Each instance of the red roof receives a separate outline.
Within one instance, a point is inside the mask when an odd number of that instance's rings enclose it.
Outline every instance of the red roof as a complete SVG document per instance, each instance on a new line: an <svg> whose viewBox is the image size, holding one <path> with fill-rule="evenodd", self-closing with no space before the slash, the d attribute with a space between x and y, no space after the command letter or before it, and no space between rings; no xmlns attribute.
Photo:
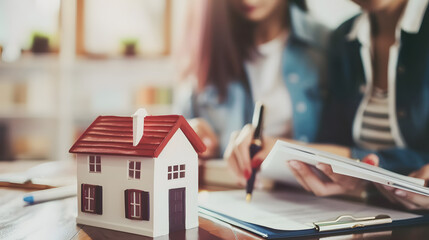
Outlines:
<svg viewBox="0 0 429 240"><path fill-rule="evenodd" d="M192 145L196 152L200 153L205 151L206 147L198 136L188 123L184 117L179 115L165 115L161 116L146 116L144 119L144 133L142 138L137 146L133 146L133 117L99 116L88 128L70 149L70 153L102 154L111 155L124 155L133 156L158 157L168 142L172 137L176 131L180 128Z"/></svg>

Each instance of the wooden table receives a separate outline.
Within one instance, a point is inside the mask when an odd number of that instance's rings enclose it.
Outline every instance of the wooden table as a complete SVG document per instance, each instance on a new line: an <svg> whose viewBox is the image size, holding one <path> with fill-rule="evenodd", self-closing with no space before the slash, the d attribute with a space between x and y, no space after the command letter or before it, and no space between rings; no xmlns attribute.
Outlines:
<svg viewBox="0 0 429 240"><path fill-rule="evenodd" d="M26 205L22 200L23 194L29 190L22 189L0 188L0 239L77 239L151 239L146 237L93 227L80 225L76 225L75 220L77 213L77 201L76 197L69 198L53 201L32 205ZM199 228L192 229L182 232L176 232L158 239L226 239L261 239L258 236L225 223L205 216L199 216ZM398 228L374 232L326 237L320 239L407 239L429 239L429 224L417 226ZM0 163L0 172L5 172L4 163ZM318 239L320 238L302 238L300 239Z"/></svg>
<svg viewBox="0 0 429 240"><path fill-rule="evenodd" d="M27 205L22 201L22 197L26 190L20 189L16 189L0 188L0 239L86 239L152 239L146 237L93 227L81 225L76 225L75 220L77 213L77 199L74 197L53 201L31 205ZM199 221L200 227L182 232L177 232L169 236L170 239L260 239L254 235L214 219L205 218L200 216ZM168 239L167 235L164 239Z"/></svg>

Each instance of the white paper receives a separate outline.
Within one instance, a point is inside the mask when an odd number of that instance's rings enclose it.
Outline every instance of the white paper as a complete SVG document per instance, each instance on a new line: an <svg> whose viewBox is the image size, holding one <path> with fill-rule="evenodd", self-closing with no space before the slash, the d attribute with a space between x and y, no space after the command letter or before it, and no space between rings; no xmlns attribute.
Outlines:
<svg viewBox="0 0 429 240"><path fill-rule="evenodd" d="M237 190L235 191L211 192L203 192L199 194L199 206L203 208L235 218L242 221L278 230L302 230L314 228L313 222L328 221L335 220L338 216L345 215L351 215L355 217L368 217L382 214L389 215L394 220L401 220L415 218L421 216L414 214L392 210L379 208L358 203L326 198L316 197L306 193L288 192L272 192L254 191L251 203L245 201L245 190Z"/></svg>
<svg viewBox="0 0 429 240"><path fill-rule="evenodd" d="M291 174L286 162L290 160L298 160L311 165L315 165L320 162L321 163L330 164L335 173L351 176L370 181L386 185L429 196L429 188L424 187L424 180L401 175L387 170L333 154L302 146L281 141L277 141L275 145L261 166L261 175L267 178L271 178L282 182L296 184L296 180L294 180L294 176Z"/></svg>

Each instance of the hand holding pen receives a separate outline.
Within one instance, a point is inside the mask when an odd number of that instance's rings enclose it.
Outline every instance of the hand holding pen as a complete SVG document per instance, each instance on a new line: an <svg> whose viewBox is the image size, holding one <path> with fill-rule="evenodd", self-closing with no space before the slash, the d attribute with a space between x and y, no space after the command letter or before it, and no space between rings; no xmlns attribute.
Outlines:
<svg viewBox="0 0 429 240"><path fill-rule="evenodd" d="M262 137L263 119L264 107L261 103L257 102L255 106L252 123L253 127L255 128L251 144L249 150L250 155L250 159L253 159L256 154L262 149L263 145ZM246 202L250 202L252 195L253 190L257 171L259 170L259 165L255 166L252 166L252 169L251 174L247 181L246 190Z"/></svg>
<svg viewBox="0 0 429 240"><path fill-rule="evenodd" d="M252 124L248 124L240 131L234 132L231 136L229 143L224 155L224 159L228 162L229 167L237 178L238 182L241 186L246 186L247 180L251 177L252 173L252 168L259 168L259 166L268 154L274 145L276 139L269 137L264 136L262 140L263 144L263 148L258 152L251 159L251 154L249 150L253 140L254 134L256 128ZM256 104L257 106L261 104ZM260 116L256 114L258 117Z"/></svg>

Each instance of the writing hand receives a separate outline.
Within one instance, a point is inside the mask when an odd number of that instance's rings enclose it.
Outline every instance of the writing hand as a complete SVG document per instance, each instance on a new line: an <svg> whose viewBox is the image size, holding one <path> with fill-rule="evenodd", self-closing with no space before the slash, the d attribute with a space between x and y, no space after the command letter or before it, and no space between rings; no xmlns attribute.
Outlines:
<svg viewBox="0 0 429 240"><path fill-rule="evenodd" d="M265 137L263 139L263 147L251 160L249 150L252 140L254 128L251 124L246 124L241 131L237 131L232 133L227 147L224 154L224 158L227 162L234 174L237 178L239 185L245 186L247 180L250 176L253 167L258 167L266 157L272 148L275 142L275 138Z"/></svg>

